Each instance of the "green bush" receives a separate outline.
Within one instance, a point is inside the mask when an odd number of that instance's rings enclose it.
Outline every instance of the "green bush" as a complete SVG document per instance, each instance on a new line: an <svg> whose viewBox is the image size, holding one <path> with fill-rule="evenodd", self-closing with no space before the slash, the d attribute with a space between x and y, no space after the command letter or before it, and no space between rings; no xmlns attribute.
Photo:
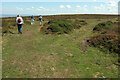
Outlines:
<svg viewBox="0 0 120 80"><path fill-rule="evenodd" d="M112 29L113 27L112 22L110 21L106 21L108 22L103 22L98 24L94 27L93 31L101 31L103 29Z"/></svg>
<svg viewBox="0 0 120 80"><path fill-rule="evenodd" d="M54 33L61 34L66 33L66 34L70 33L73 29L79 29L81 26L82 25L88 24L83 20L81 20L75 19L77 20L65 19L58 19L54 20L52 19L47 22L49 23L45 23L43 26L45 27L40 29L42 30L41 31L46 33L47 31L47 35L49 33ZM45 29L46 29L46 30L45 31Z"/></svg>
<svg viewBox="0 0 120 80"><path fill-rule="evenodd" d="M53 32L62 32L62 28L55 24L51 24L47 29L49 29Z"/></svg>
<svg viewBox="0 0 120 80"><path fill-rule="evenodd" d="M47 29L54 33L63 34L63 33L67 33L67 34L73 30L74 28L78 28L78 26L74 25L74 23L72 21L68 20L52 20L48 22L49 25Z"/></svg>
<svg viewBox="0 0 120 80"><path fill-rule="evenodd" d="M80 20L80 22L85 22L85 20Z"/></svg>

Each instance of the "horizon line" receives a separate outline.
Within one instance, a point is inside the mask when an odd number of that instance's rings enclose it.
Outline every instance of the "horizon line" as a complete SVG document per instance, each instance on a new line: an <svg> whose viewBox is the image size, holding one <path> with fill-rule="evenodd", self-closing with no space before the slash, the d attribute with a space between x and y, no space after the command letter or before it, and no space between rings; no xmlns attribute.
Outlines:
<svg viewBox="0 0 120 80"><path fill-rule="evenodd" d="M45 16L53 16L66 15L108 15L119 16L120 14L99 14L95 13L97 14L54 14L42 15ZM15 16L2 16L3 14L1 15L0 14L0 18L6 18L13 17L17 17ZM20 16L24 17L28 17L29 16L33 14L23 14ZM15 14L9 14L10 15L17 15ZM35 16L40 16L36 14ZM5 14L3 15L8 15L6 14ZM28 16L27 16L27 15L28 15Z"/></svg>

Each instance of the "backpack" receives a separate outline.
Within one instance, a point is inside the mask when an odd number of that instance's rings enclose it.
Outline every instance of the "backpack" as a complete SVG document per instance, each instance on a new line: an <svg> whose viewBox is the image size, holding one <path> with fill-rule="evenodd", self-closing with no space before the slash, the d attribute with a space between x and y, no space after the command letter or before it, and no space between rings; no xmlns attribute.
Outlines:
<svg viewBox="0 0 120 80"><path fill-rule="evenodd" d="M19 17L18 22L19 23L22 21Z"/></svg>

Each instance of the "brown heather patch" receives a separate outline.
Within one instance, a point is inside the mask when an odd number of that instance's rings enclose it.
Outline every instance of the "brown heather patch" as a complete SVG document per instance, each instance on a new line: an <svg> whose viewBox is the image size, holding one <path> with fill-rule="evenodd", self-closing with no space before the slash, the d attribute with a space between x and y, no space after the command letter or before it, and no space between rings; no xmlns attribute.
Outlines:
<svg viewBox="0 0 120 80"><path fill-rule="evenodd" d="M102 34L100 35L99 35L92 37L88 40L87 41L87 42L95 47L97 47L101 49L105 48L109 50L110 52L114 52L119 53L120 49L117 47L120 46L119 41L119 36L115 34Z"/></svg>

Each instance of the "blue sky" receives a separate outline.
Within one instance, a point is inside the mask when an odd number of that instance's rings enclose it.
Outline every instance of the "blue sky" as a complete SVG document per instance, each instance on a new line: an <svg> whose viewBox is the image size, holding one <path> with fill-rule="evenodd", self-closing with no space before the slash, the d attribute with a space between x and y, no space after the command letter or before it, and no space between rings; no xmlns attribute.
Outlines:
<svg viewBox="0 0 120 80"><path fill-rule="evenodd" d="M42 1L36 0L31 0L27 1L27 0L24 2L24 0L20 0L19 2L15 0L2 0L2 14L22 14L20 15L24 14L39 15L39 14L43 15L47 15L64 14L118 14L118 1L120 0L58 0L60 1L56 0L46 0Z"/></svg>
<svg viewBox="0 0 120 80"><path fill-rule="evenodd" d="M3 2L94 2L92 1L97 2L104 2L113 1L118 2L120 0L18 0L20 1L16 0L0 0Z"/></svg>

